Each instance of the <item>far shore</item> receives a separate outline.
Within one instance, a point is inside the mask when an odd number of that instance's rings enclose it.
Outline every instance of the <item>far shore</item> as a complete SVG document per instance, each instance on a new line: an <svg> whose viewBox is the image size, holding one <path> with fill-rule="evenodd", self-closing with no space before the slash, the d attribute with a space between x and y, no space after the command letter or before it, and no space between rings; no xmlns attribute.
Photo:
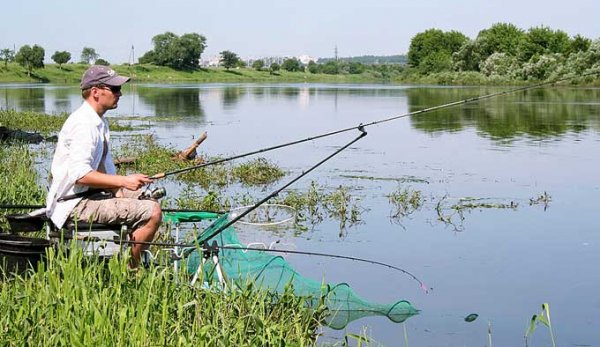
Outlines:
<svg viewBox="0 0 600 347"><path fill-rule="evenodd" d="M335 83L362 84L369 83L447 85L526 85L542 81L533 81L512 80L497 76L486 76L477 72L445 72L428 75L420 75L407 68L400 72L381 73L380 71L367 70L359 74L314 74L307 71L298 72L258 70L247 68L233 68L229 70L220 67L202 68L191 71L182 71L160 66L135 64L131 65L110 65L115 70L120 74L131 77L133 83L305 83ZM6 66L0 64L0 83L44 83L74 85L78 84L83 73L90 65L84 64L64 64L60 67L56 64L46 64L44 68L36 69L29 75L26 69L15 63L10 63ZM572 85L595 86L600 86L600 75L595 78L576 78L568 83Z"/></svg>

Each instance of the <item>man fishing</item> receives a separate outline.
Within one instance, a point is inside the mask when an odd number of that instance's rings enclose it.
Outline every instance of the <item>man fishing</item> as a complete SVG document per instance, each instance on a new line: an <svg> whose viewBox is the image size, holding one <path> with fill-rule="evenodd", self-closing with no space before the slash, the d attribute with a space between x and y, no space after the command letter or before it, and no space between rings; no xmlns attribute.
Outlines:
<svg viewBox="0 0 600 347"><path fill-rule="evenodd" d="M84 73L80 85L84 101L81 106L68 117L59 134L58 141L51 168L52 182L47 199L47 215L58 228L62 227L68 219L85 222L94 222L104 224L125 224L133 229L132 238L136 241L152 241L158 229L162 218L160 206L156 201L148 199L140 200L141 188L153 180L144 174L117 175L109 147L110 134L107 120L104 116L107 111L116 108L121 94L121 86L130 80L121 76L107 66L93 65ZM143 244L132 245L130 267L134 268L139 265ZM85 194L91 188L104 191L94 194ZM60 199L75 194L80 196L72 199Z"/></svg>

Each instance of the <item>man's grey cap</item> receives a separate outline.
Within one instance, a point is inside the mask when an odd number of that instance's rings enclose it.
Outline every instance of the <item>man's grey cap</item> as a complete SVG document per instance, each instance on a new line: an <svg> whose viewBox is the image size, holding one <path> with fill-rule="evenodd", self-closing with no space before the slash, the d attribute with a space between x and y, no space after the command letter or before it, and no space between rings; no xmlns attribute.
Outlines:
<svg viewBox="0 0 600 347"><path fill-rule="evenodd" d="M131 79L128 77L120 76L113 70L109 67L101 65L93 65L87 69L82 78L80 86L82 90L90 88L101 84L109 86L120 86L129 81Z"/></svg>

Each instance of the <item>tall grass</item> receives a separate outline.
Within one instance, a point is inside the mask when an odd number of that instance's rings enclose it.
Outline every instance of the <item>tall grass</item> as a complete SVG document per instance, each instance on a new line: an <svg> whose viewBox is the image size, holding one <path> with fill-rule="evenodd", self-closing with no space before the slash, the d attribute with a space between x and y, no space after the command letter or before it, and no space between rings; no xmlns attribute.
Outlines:
<svg viewBox="0 0 600 347"><path fill-rule="evenodd" d="M185 281L175 281L173 270L168 267L152 267L133 274L127 270L127 259L114 257L106 262L84 259L82 252L76 248L67 255L59 250L49 249L47 262L25 276L9 278L0 283L0 328L0 345L145 346L155 345L170 346L208 345L213 346L269 346L292 345L305 346L315 344L318 336L315 332L322 319L323 309L309 309L302 298L294 296L290 291L277 295L255 290L250 286L227 292L189 287Z"/></svg>
<svg viewBox="0 0 600 347"><path fill-rule="evenodd" d="M0 148L0 179L0 204L12 204L16 205L25 204L37 204L45 200L46 191L41 188L38 183L39 177L38 173L33 169L34 165L34 156L30 149L24 145L2 145ZM0 213L0 229L6 229L8 225L3 215L8 211L2 210ZM13 213L19 212L14 209Z"/></svg>
<svg viewBox="0 0 600 347"><path fill-rule="evenodd" d="M37 112L29 111L0 110L0 126L4 126L12 130L20 130L37 132L46 135L59 133L58 132L69 115L65 113L55 115L51 115ZM132 130L131 126L111 120L110 119L109 124L111 131L123 131Z"/></svg>

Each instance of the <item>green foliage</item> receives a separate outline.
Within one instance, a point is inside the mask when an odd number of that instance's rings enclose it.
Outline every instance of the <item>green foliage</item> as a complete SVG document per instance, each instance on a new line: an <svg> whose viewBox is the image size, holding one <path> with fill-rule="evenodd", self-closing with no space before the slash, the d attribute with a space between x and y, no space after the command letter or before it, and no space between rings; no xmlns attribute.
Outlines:
<svg viewBox="0 0 600 347"><path fill-rule="evenodd" d="M495 75L502 76L509 76L514 77L515 71L517 69L518 63L516 58L506 53L497 52L490 55L485 61L480 64L480 68L481 72L487 76Z"/></svg>
<svg viewBox="0 0 600 347"><path fill-rule="evenodd" d="M301 346L314 345L318 336L316 330L323 321L326 313L323 307L308 308L305 298L294 296L290 287L278 295L256 289L250 284L241 283L239 288L227 292L196 288L182 284L189 280L184 273L175 273L171 266L156 266L133 273L127 271L127 257L114 257L110 260L86 259L82 250L73 244L69 253L50 249L47 262L25 276L4 279L0 284L0 309L3 313L0 319L3 330L0 340L1 345L145 346L157 345L170 346L225 346L281 346L286 345Z"/></svg>
<svg viewBox="0 0 600 347"><path fill-rule="evenodd" d="M41 179L34 168L35 158L34 154L26 145L9 145L3 144L0 148L0 162L3 162L0 166L0 202L4 204L37 204L45 200L46 191L37 182ZM6 220L0 215L0 229L7 228ZM8 210L3 210L1 214L6 214ZM20 213L14 210L10 213Z"/></svg>
<svg viewBox="0 0 600 347"><path fill-rule="evenodd" d="M307 67L308 71L313 74L319 73L319 65L313 61L312 60L308 63Z"/></svg>
<svg viewBox="0 0 600 347"><path fill-rule="evenodd" d="M571 54L573 53L584 52L588 51L591 45L592 41L592 40L589 39L584 37L579 34L577 34L572 40L569 45L568 53Z"/></svg>
<svg viewBox="0 0 600 347"><path fill-rule="evenodd" d="M64 64L68 62L71 58L71 54L69 52L65 51L57 51L52 55L51 59L60 66L58 67L62 69L62 64Z"/></svg>
<svg viewBox="0 0 600 347"><path fill-rule="evenodd" d="M299 60L295 58L287 58L289 59L285 59L281 66L281 68L287 71L293 72L300 71L303 69Z"/></svg>
<svg viewBox="0 0 600 347"><path fill-rule="evenodd" d="M233 178L238 180L244 184L249 185L259 185L272 183L283 177L285 173L281 168L264 158L259 158L239 165L233 168L231 173Z"/></svg>
<svg viewBox="0 0 600 347"><path fill-rule="evenodd" d="M189 70L198 68L200 58L206 46L206 38L196 33L189 33L185 34L180 37L170 31L154 36L152 40L154 49L145 53L139 60L140 63L145 64L147 63L162 66L167 66L175 69L184 70Z"/></svg>
<svg viewBox="0 0 600 347"><path fill-rule="evenodd" d="M109 66L110 64L107 60L100 58L96 60L95 63L97 65Z"/></svg>
<svg viewBox="0 0 600 347"><path fill-rule="evenodd" d="M270 73L276 72L280 70L280 68L281 68L279 64L275 62L274 62L270 65L269 69Z"/></svg>
<svg viewBox="0 0 600 347"><path fill-rule="evenodd" d="M68 117L68 114L64 113L57 115L52 115L30 111L0 110L0 125L6 126L7 128L28 131L34 131L46 135L58 132ZM109 122L110 131L118 131L131 130L131 127L119 123L111 119Z"/></svg>
<svg viewBox="0 0 600 347"><path fill-rule="evenodd" d="M13 61L14 59L15 53L13 50L9 49L4 49L0 50L0 60L4 61L5 68L7 68L8 63Z"/></svg>
<svg viewBox="0 0 600 347"><path fill-rule="evenodd" d="M258 71L262 71L264 69L265 65L264 61L262 60L257 60L252 63L252 68Z"/></svg>
<svg viewBox="0 0 600 347"><path fill-rule="evenodd" d="M411 214L419 209L423 206L425 200L422 196L422 192L418 190L413 190L409 188L403 188L399 187L398 189L387 196L389 201L393 206L393 211L391 215L392 218L402 218Z"/></svg>
<svg viewBox="0 0 600 347"><path fill-rule="evenodd" d="M26 68L29 77L34 69L41 68L45 67L44 66L44 60L45 52L43 48L38 45L34 45L31 48L28 44L20 48L15 57L15 61L20 65Z"/></svg>
<svg viewBox="0 0 600 347"><path fill-rule="evenodd" d="M80 58L80 62L84 64L91 64L95 62L99 57L99 54L97 54L94 48L88 47L84 47L82 50Z"/></svg>
<svg viewBox="0 0 600 347"><path fill-rule="evenodd" d="M424 32L418 33L412 38L408 54L408 63L413 67L417 68L420 72L425 74L433 72L437 72L450 69L452 65L452 54L459 51L462 46L468 42L468 38L461 33L456 31L444 32L438 29L429 29Z"/></svg>
<svg viewBox="0 0 600 347"><path fill-rule="evenodd" d="M518 57L521 62L529 62L531 58L545 54L560 53L567 53L570 47L570 40L568 35L564 31L558 30L553 30L548 27L542 26L530 28L521 42L518 48Z"/></svg>
<svg viewBox="0 0 600 347"><path fill-rule="evenodd" d="M240 59L236 53L226 50L221 52L220 53L220 64L228 70L233 67L236 67L237 65L240 61Z"/></svg>
<svg viewBox="0 0 600 347"><path fill-rule="evenodd" d="M550 316L549 304L547 303L542 304L542 311L538 314L534 314L531 319L527 329L525 333L526 346L529 336L535 332L536 326L540 323L544 325L548 328L551 340L552 346L556 347L556 345L552 327Z"/></svg>

